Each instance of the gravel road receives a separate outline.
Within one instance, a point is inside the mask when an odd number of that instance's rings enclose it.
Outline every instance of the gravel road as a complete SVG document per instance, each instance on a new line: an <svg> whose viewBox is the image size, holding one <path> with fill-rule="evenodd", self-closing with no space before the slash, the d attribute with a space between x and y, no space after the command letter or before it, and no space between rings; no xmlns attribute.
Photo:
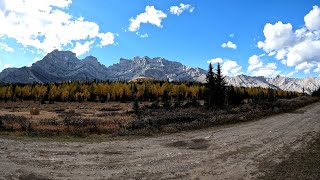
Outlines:
<svg viewBox="0 0 320 180"><path fill-rule="evenodd" d="M320 103L316 103L291 113L286 113L249 122L210 128L161 136L126 140L83 142L46 141L27 138L16 138L0 137L0 179L102 179L255 179L260 173L261 168L266 168L271 164L279 162L290 153L306 145L320 130Z"/></svg>

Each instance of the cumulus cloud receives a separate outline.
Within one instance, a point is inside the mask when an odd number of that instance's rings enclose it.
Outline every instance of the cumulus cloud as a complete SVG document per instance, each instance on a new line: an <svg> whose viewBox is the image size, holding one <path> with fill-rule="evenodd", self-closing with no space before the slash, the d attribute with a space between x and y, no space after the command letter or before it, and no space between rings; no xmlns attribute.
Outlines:
<svg viewBox="0 0 320 180"><path fill-rule="evenodd" d="M114 44L114 40L115 36L113 33L109 32L105 33L100 33L96 36L98 37L102 40L101 41L99 45L101 47L109 45Z"/></svg>
<svg viewBox="0 0 320 180"><path fill-rule="evenodd" d="M0 31L0 37L7 38L12 38L16 40L16 42L26 47L32 47L44 53L48 53L55 49L67 49L74 46L78 42L83 41L90 42L96 39L101 39L101 43L100 46L105 46L114 43L113 34L109 32L105 33L100 32L99 25L94 22L87 21L82 17L74 17L64 11L73 2L70 0L26 0L22 1L18 0L3 0L3 6L0 10L0 22L1 26Z"/></svg>
<svg viewBox="0 0 320 180"><path fill-rule="evenodd" d="M319 63L315 66L317 66L313 71L313 72L318 73L320 73L320 63Z"/></svg>
<svg viewBox="0 0 320 180"><path fill-rule="evenodd" d="M189 4L185 4L181 3L180 6L171 6L170 9L170 13L175 15L179 16L185 11L193 12L194 11L194 7L193 7Z"/></svg>
<svg viewBox="0 0 320 180"><path fill-rule="evenodd" d="M248 72L250 72L258 68L261 68L263 66L263 62L261 61L260 56L254 55L250 57L248 61L249 65L248 68Z"/></svg>
<svg viewBox="0 0 320 180"><path fill-rule="evenodd" d="M222 63L223 61L223 59L221 58L214 58L209 61L206 62L209 63L214 64L217 63Z"/></svg>
<svg viewBox="0 0 320 180"><path fill-rule="evenodd" d="M82 44L78 42L77 42L75 47L74 48L73 50L72 48L72 52L76 53L77 56L83 55L84 54L88 52L89 52L90 48L90 44L91 45L95 42L93 41L89 41L85 42L84 44Z"/></svg>
<svg viewBox="0 0 320 180"><path fill-rule="evenodd" d="M320 8L317 6L313 6L313 10L310 11L309 14L307 14L304 18L305 23L307 28L312 31L315 30L319 30L320 28Z"/></svg>
<svg viewBox="0 0 320 180"><path fill-rule="evenodd" d="M226 48L237 49L237 45L230 41L226 42L228 43L223 43L221 46L221 47Z"/></svg>
<svg viewBox="0 0 320 180"><path fill-rule="evenodd" d="M226 76L236 76L242 74L241 70L242 68L242 66L238 65L239 64L235 61L229 60L225 60L227 61L223 62L222 67L222 74Z"/></svg>
<svg viewBox="0 0 320 180"><path fill-rule="evenodd" d="M291 47L287 55L287 65L290 66L295 66L303 62L308 62L312 63L316 62L320 62L320 40L311 41L307 40L297 44Z"/></svg>
<svg viewBox="0 0 320 180"><path fill-rule="evenodd" d="M251 75L253 76L257 76L272 77L279 75L282 72L278 71L277 72L277 68L276 63L267 63L266 65L253 71Z"/></svg>
<svg viewBox="0 0 320 180"><path fill-rule="evenodd" d="M262 49L269 54L272 50L273 51L279 50L287 47L294 43L294 34L292 31L292 26L290 23L286 24L284 24L280 21L273 25L269 23L266 24L263 31L265 37L265 41L264 42L260 41L258 43L258 47Z"/></svg>
<svg viewBox="0 0 320 180"><path fill-rule="evenodd" d="M146 6L145 10L146 11L138 15L134 18L130 18L129 31L134 32L140 29L141 24L144 23L144 24L148 23L156 26L161 28L162 26L161 24L163 19L167 18L167 15L163 12L160 10L155 9L155 7L153 6Z"/></svg>
<svg viewBox="0 0 320 180"><path fill-rule="evenodd" d="M290 67L295 67L296 71L302 70L306 73L308 73L320 63L320 8L317 6L313 6L313 8L304 18L305 26L294 31L292 25L289 23L285 24L280 21L274 24L267 23L264 28L265 41L259 41L257 45L266 52L273 56L284 64Z"/></svg>
<svg viewBox="0 0 320 180"><path fill-rule="evenodd" d="M311 64L307 62L304 62L300 64L295 67L295 70L303 70L305 74L306 73L309 73L312 68L316 66L313 64Z"/></svg>
<svg viewBox="0 0 320 180"><path fill-rule="evenodd" d="M266 64L262 62L261 57L266 55L264 54L260 55L254 55L250 57L249 56L248 64L249 62L248 71L252 76L258 76L273 77L280 74L280 71L277 71L277 67L276 63L268 63Z"/></svg>
<svg viewBox="0 0 320 180"><path fill-rule="evenodd" d="M288 52L288 50L284 49L279 49L281 50L277 51L275 58L278 60L283 60L286 56Z"/></svg>
<svg viewBox="0 0 320 180"><path fill-rule="evenodd" d="M241 66L235 61L227 59L223 59L219 57L218 58L214 58L209 61L206 62L209 63L213 63L211 64L220 63L221 65L222 74L225 76L236 76L242 74L241 69L242 71L242 66Z"/></svg>
<svg viewBox="0 0 320 180"><path fill-rule="evenodd" d="M7 44L0 42L0 49L5 51L8 52L14 52L14 49L8 46Z"/></svg>

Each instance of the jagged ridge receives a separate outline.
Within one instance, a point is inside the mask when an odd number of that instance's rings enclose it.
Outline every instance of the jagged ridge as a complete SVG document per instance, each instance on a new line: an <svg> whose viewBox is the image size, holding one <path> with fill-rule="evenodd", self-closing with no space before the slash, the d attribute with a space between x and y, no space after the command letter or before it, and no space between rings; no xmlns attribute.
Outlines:
<svg viewBox="0 0 320 180"><path fill-rule="evenodd" d="M146 57L136 57L131 60L121 58L118 64L107 67L99 63L99 62L94 56L89 56L80 61L72 51L61 51L55 50L48 54L41 60L35 63L31 67L13 68L8 68L3 70L0 74L0 81L6 83L27 83L38 82L42 83L81 80L85 81L98 80L130 80L141 77L154 78L154 79L176 81L194 81L205 82L206 70L199 68L194 68L186 66L178 62L170 61L160 57L152 58ZM313 77L308 77L301 79L284 77L278 76L273 78L257 77L253 77L244 75L240 75L235 77L225 77L228 84L235 86L252 87L277 88L289 91L294 91L301 92L304 87L306 93L310 93L319 87L320 87L320 80Z"/></svg>

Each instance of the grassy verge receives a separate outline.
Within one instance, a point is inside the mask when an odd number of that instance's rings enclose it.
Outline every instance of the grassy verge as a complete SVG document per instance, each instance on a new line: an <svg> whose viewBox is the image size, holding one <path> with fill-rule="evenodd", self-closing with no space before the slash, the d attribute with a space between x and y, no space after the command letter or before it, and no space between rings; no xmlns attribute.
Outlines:
<svg viewBox="0 0 320 180"><path fill-rule="evenodd" d="M276 165L266 172L264 176L263 176L258 179L269 180L287 179L308 180L320 180L320 135L318 135L316 139L307 147L292 153L287 159Z"/></svg>

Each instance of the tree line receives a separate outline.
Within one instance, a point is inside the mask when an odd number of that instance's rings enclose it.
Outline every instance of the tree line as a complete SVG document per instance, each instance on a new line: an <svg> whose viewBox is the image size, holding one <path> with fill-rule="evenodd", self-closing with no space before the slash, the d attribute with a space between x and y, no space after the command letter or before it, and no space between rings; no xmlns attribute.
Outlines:
<svg viewBox="0 0 320 180"><path fill-rule="evenodd" d="M220 65L218 65L217 72L213 72L212 66L210 64L206 83L188 82L151 81L133 82L119 81L115 82L109 81L104 81L84 82L80 81L42 84L38 83L28 84L0 84L0 101L21 101L30 100L37 101L42 103L47 102L51 103L58 102L97 102L118 101L122 102L138 100L139 101L158 101L177 100L181 101L188 100L205 100L209 106L222 106L226 104L238 104L244 99L253 99L262 100L276 98L290 98L300 96L301 93L280 90L261 88L257 87L253 88L237 87L227 86L222 75L221 74Z"/></svg>
<svg viewBox="0 0 320 180"><path fill-rule="evenodd" d="M216 108L222 108L226 106L233 105L238 105L245 99L251 99L256 102L268 101L270 102L274 101L279 98L286 98L286 99L295 97L303 95L305 93L292 92L284 91L279 89L265 88L258 87L256 88L250 88L238 87L236 88L232 86L226 86L226 83L221 71L221 67L218 62L216 71L215 72L210 62L206 78L205 89L204 93L205 101L207 107Z"/></svg>

